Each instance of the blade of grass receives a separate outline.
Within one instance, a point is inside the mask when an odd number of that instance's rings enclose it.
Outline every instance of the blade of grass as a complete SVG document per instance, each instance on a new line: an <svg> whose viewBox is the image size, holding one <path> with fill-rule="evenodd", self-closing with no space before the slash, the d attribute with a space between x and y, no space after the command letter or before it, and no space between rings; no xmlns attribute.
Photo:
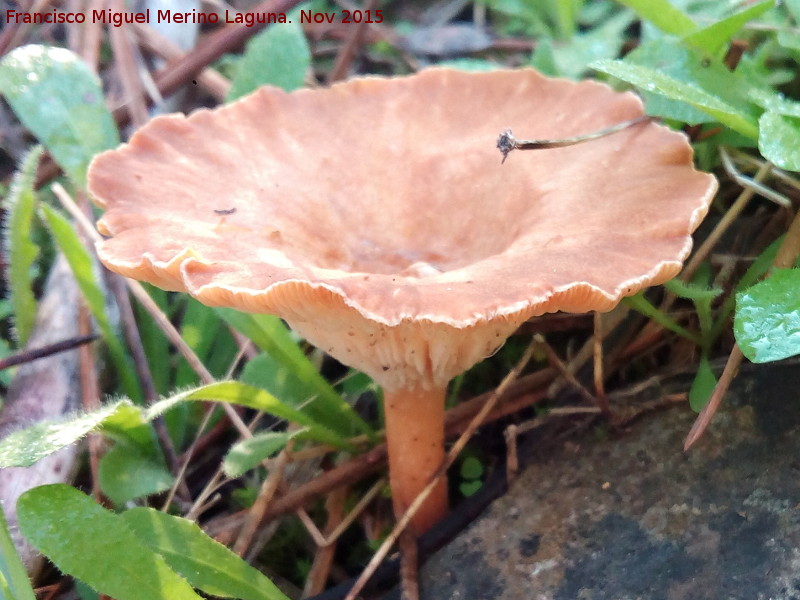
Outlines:
<svg viewBox="0 0 800 600"><path fill-rule="evenodd" d="M0 600L36 600L35 596L23 564L17 552L9 532L6 519L0 504Z"/></svg>
<svg viewBox="0 0 800 600"><path fill-rule="evenodd" d="M66 257L89 309L97 324L108 348L123 390L126 395L137 401L142 401L142 391L132 365L120 340L115 333L106 312L104 296L95 274L91 257L67 219L47 205L42 205L41 213L57 244Z"/></svg>
<svg viewBox="0 0 800 600"><path fill-rule="evenodd" d="M6 277L13 314L17 341L20 347L25 345L33 329L36 313L36 302L31 283L31 269L39 252L39 248L32 240L30 235L35 211L36 197L34 187L36 172L43 150L41 146L36 146L26 156L19 171L15 175L9 194L4 204L7 213L4 228L4 250L7 258Z"/></svg>
<svg viewBox="0 0 800 600"><path fill-rule="evenodd" d="M308 404L303 410L330 429L344 436L351 436L353 427L373 439L375 434L373 430L333 388L322 376L300 348L283 322L275 316L242 313L232 309L216 308L219 315L254 343L284 365L298 378L312 386L317 395L316 400Z"/></svg>

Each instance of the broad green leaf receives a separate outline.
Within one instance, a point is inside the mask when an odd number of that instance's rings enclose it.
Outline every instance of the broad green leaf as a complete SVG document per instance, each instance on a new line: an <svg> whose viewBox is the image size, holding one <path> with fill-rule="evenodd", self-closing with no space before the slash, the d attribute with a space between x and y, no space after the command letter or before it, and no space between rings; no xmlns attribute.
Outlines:
<svg viewBox="0 0 800 600"><path fill-rule="evenodd" d="M695 31L698 27L691 18L667 0L620 0L620 2L633 10L643 19L648 21L666 33L679 36L685 36Z"/></svg>
<svg viewBox="0 0 800 600"><path fill-rule="evenodd" d="M292 372L293 376L305 382L312 388L317 398L302 410L310 415L321 424L343 436L350 436L354 428L370 436L374 436L373 430L339 395L321 375L300 348L285 325L279 318L269 315L249 314L226 308L218 308L217 311L223 319Z"/></svg>
<svg viewBox="0 0 800 600"><path fill-rule="evenodd" d="M20 169L15 175L9 194L4 204L6 214L4 232L4 248L7 259L6 278L11 304L13 308L16 337L19 345L24 347L34 327L36 312L36 301L31 285L31 269L39 252L39 247L30 239L36 202L36 196L34 187L37 169L42 153L42 146L37 146L28 153Z"/></svg>
<svg viewBox="0 0 800 600"><path fill-rule="evenodd" d="M78 56L66 49L39 45L26 45L13 50L0 61L0 92L6 99L21 122L43 143L54 159L70 178L80 185L85 185L87 167L93 156L102 151L116 146L119 142L116 126L106 106L99 79Z"/></svg>
<svg viewBox="0 0 800 600"><path fill-rule="evenodd" d="M253 91L262 85L273 85L289 91L302 87L311 62L311 53L304 33L298 18L293 18L290 14L286 20L291 22L273 24L248 42L245 53L239 64L226 100L231 101Z"/></svg>
<svg viewBox="0 0 800 600"><path fill-rule="evenodd" d="M147 508L135 508L122 514L122 518L141 541L164 558L168 565L183 576L195 587L211 595L223 597L239 598L243 600L288 600L286 596L266 577L227 548L206 535L194 522Z"/></svg>
<svg viewBox="0 0 800 600"><path fill-rule="evenodd" d="M57 422L53 421L44 421L25 429L14 431L0 441L0 468L9 467L27 467L58 450L80 439L98 426L118 409L122 402L117 402L103 407L95 411Z"/></svg>
<svg viewBox="0 0 800 600"><path fill-rule="evenodd" d="M67 260L89 309L97 324L108 348L123 390L126 395L137 401L141 401L142 397L141 389L128 355L122 343L115 333L106 313L103 293L97 280L91 256L80 240L69 222L59 213L47 205L41 205L42 213L55 241Z"/></svg>
<svg viewBox="0 0 800 600"><path fill-rule="evenodd" d="M99 592L120 600L201 600L188 583L170 568L162 557L150 549L130 529L123 518L101 507L90 498L72 487L60 483L33 488L21 496L17 506L20 529L27 540L54 563L60 570L81 580Z"/></svg>
<svg viewBox="0 0 800 600"><path fill-rule="evenodd" d="M299 432L264 432L256 434L251 438L240 441L233 446L223 460L223 467L225 474L229 477L238 477L257 466L265 459L276 454L283 449L286 445Z"/></svg>
<svg viewBox="0 0 800 600"><path fill-rule="evenodd" d="M660 94L672 99L684 102L708 114L732 129L752 139L758 139L758 123L753 117L735 108L718 97L694 84L682 82L653 69L617 60L604 60L591 64L593 68L623 80L646 91Z"/></svg>
<svg viewBox="0 0 800 600"><path fill-rule="evenodd" d="M191 401L204 401L225 402L259 410L280 418L307 428L307 432L304 437L341 448L349 448L348 442L343 438L315 421L305 413L297 410L282 402L264 390L236 382L229 381L211 384L176 394L169 398L153 404L145 413L148 420L152 420L182 402Z"/></svg>
<svg viewBox="0 0 800 600"><path fill-rule="evenodd" d="M129 501L164 491L170 488L174 482L174 478L161 461L138 451L136 447L119 444L106 453L102 458L99 465L99 482L103 493L117 505L122 505Z"/></svg>
<svg viewBox="0 0 800 600"><path fill-rule="evenodd" d="M759 150L765 158L780 168L793 171L800 171L800 119L796 116L788 116L768 111L763 114L759 120L760 127L759 140Z"/></svg>
<svg viewBox="0 0 800 600"><path fill-rule="evenodd" d="M733 36L748 22L759 17L775 5L775 0L764 0L748 7L684 37L684 41L688 44L701 49L711 54L716 54L725 47Z"/></svg>
<svg viewBox="0 0 800 600"><path fill-rule="evenodd" d="M716 385L717 380L706 357L702 357L699 362L698 369L689 391L689 399L690 407L696 412L700 412L708 402Z"/></svg>
<svg viewBox="0 0 800 600"><path fill-rule="evenodd" d="M624 39L623 32L629 25L633 17L629 11L625 11L610 18L605 22L582 33L574 35L564 42L546 38L539 40L531 58L530 64L547 75L559 76L577 79L585 75L590 62L605 58L613 58L619 55Z"/></svg>
<svg viewBox="0 0 800 600"><path fill-rule="evenodd" d="M0 503L0 600L36 600L34 593L24 566L17 552L9 532L7 522Z"/></svg>
<svg viewBox="0 0 800 600"><path fill-rule="evenodd" d="M800 269L777 269L768 278L746 290L737 294L736 311L734 319L734 332L737 341L744 355L753 362L760 363L775 361L800 354Z"/></svg>

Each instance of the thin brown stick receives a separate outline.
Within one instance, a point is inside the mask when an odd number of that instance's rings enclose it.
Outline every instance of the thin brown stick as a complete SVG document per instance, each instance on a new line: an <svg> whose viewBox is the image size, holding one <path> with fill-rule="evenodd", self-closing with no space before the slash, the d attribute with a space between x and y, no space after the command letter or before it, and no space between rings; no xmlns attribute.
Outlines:
<svg viewBox="0 0 800 600"><path fill-rule="evenodd" d="M537 346L543 349L547 357L549 364L556 369L559 373L578 393L583 398L593 405L599 405L598 399L593 396L577 379L567 368L565 364L549 344L545 340L540 334L534 335L534 341Z"/></svg>
<svg viewBox="0 0 800 600"><path fill-rule="evenodd" d="M203 44L199 45L190 53L166 67L155 75L155 80L160 93L164 96L169 95L198 75L203 68L213 63L227 53L241 47L248 39L262 30L267 25L260 23L256 23L251 27L241 24L230 25L208 36ZM299 4L303 0L266 0L252 9L253 13L287 12ZM121 110L125 107L119 107L115 111L115 117Z"/></svg>
<svg viewBox="0 0 800 600"><path fill-rule="evenodd" d="M528 347L519 361L502 381L482 408L474 417L466 429L449 451L444 462L439 468L433 478L411 504L369 563L346 596L344 600L354 600L385 557L400 535L406 528L415 514L438 484L439 480L445 475L448 468L454 462L469 440L496 404L500 397L519 376L533 355L534 343L532 342Z"/></svg>
<svg viewBox="0 0 800 600"><path fill-rule="evenodd" d="M684 451L688 450L702 435L710 423L739 368L744 357L739 346L735 344L727 362L724 371L716 385L708 402L699 415L687 436L684 443ZM772 269L783 269L792 267L800 254L800 210L795 215L772 263Z"/></svg>
<svg viewBox="0 0 800 600"><path fill-rule="evenodd" d="M151 52L166 60L175 62L184 59L186 53L173 42L145 24L133 23L132 30L136 35L138 43ZM231 83L217 71L209 67L205 67L197 74L196 79L198 84L220 102L224 100L230 89Z"/></svg>
<svg viewBox="0 0 800 600"><path fill-rule="evenodd" d="M102 37L102 23L92 20L76 26L79 29L82 36L82 46L80 52L80 56L90 67L93 71L97 72L99 61L99 55ZM86 11L91 14L95 10L102 10L105 6L105 0L89 0L86 4Z"/></svg>
<svg viewBox="0 0 800 600"><path fill-rule="evenodd" d="M363 43L366 32L369 26L365 18L362 22L354 25L348 38L340 47L333 67L329 73L327 79L328 84L345 79L356 54ZM378 0L365 0L363 10L370 13L376 9L378 5Z"/></svg>
<svg viewBox="0 0 800 600"><path fill-rule="evenodd" d="M755 194L755 189L747 187L743 189L737 198L720 220L709 235L703 242L683 269L680 276L683 281L689 281L699 267L705 260L722 236L745 209L750 200ZM768 162L762 165L752 179L759 184L767 177L773 165Z"/></svg>
<svg viewBox="0 0 800 600"><path fill-rule="evenodd" d="M82 409L88 412L93 411L100 407L100 390L97 378L97 374L94 354L90 345L81 345L79 349L79 374L81 390ZM92 495L96 502L102 503L102 495L99 482L99 464L101 453L100 437L95 433L90 433L88 442L90 471L92 478ZM85 302L82 298L78 310L78 327L79 335L88 336L92 329L91 318Z"/></svg>
<svg viewBox="0 0 800 600"><path fill-rule="evenodd" d="M303 597L315 595L323 591L332 567L336 547L334 543L322 545L318 543L318 548L315 554L313 562L304 586ZM345 516L345 504L349 490L346 485L330 493L325 501L325 508L327 515L327 519L324 530L325 535L331 535L342 522Z"/></svg>
<svg viewBox="0 0 800 600"><path fill-rule="evenodd" d="M82 345L87 344L99 338L99 334L91 333L92 334L77 336L70 339L29 350L24 350L0 360L0 371L15 366L76 348Z"/></svg>
<svg viewBox="0 0 800 600"><path fill-rule="evenodd" d="M118 27L109 24L109 36L118 72L124 93L126 109L135 128L141 127L148 119L148 115L143 86L138 71L132 43L128 33L128 28ZM120 13L124 12L125 7L122 0L108 0L111 9Z"/></svg>
<svg viewBox="0 0 800 600"><path fill-rule="evenodd" d="M603 339L603 325L601 313L595 311L593 314L594 318L593 353L593 372L596 403L604 414L610 414L610 410L608 398L605 391L604 382Z"/></svg>
<svg viewBox="0 0 800 600"><path fill-rule="evenodd" d="M565 138L546 140L517 140L513 135L511 130L507 129L500 133L497 142L497 147L503 156L501 163L504 163L509 153L514 150L536 150L566 147L590 141L613 134L640 123L651 120L649 116L643 115L634 119L624 121L603 129L593 132L581 135Z"/></svg>
<svg viewBox="0 0 800 600"><path fill-rule="evenodd" d="M256 500L250 509L237 539L233 546L233 551L240 556L244 557L254 538L259 526L263 521L269 505L278 489L283 477L288 455L287 449L283 449L279 455L274 468L263 482ZM286 445L289 450L292 442Z"/></svg>

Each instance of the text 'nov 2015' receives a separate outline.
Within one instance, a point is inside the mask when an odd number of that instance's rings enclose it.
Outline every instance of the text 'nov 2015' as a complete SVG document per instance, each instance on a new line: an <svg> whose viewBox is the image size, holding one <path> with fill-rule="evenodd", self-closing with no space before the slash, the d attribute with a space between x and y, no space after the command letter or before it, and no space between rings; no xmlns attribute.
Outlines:
<svg viewBox="0 0 800 600"><path fill-rule="evenodd" d="M242 24L250 28L260 24L291 23L285 12L240 12L227 9L223 12L158 10L147 9L142 11L115 11L108 9L81 12L61 10L54 8L48 11L32 12L10 9L4 10L6 22L10 24L68 24L99 23L120 27L126 24L174 23L179 24ZM361 23L376 24L383 22L382 10L343 10L336 12L321 12L309 10L300 10L299 17L301 24L315 24L330 23L357 24Z"/></svg>

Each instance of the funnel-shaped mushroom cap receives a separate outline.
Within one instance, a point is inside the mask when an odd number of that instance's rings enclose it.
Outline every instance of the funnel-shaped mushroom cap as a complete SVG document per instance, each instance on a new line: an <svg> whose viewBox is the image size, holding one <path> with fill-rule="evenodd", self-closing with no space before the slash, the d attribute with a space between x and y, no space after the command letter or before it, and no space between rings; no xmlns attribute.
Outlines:
<svg viewBox="0 0 800 600"><path fill-rule="evenodd" d="M267 87L223 108L157 118L136 133L128 144L97 157L89 169L89 192L107 211L98 226L109 239L99 244L100 259L113 271L172 290L185 290L205 304L279 315L302 335L343 362L363 370L387 388L439 386L494 351L522 321L547 312L609 310L624 296L674 277L691 248L691 234L705 214L717 184L712 176L693 170L691 148L683 136L657 124L642 124L583 145L511 155L503 166L494 143L499 132L510 126L525 137L560 138L592 132L643 114L639 98L591 81L578 83L546 78L532 70L469 73L433 68L410 77L357 79L325 89L285 92Z"/></svg>

